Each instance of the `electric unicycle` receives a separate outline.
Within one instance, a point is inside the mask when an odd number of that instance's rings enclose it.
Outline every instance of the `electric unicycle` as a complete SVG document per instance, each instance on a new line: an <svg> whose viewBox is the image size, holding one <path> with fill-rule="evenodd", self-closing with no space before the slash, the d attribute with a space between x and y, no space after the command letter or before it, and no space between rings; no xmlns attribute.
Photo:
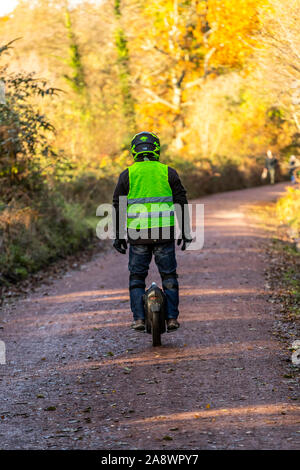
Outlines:
<svg viewBox="0 0 300 470"><path fill-rule="evenodd" d="M164 292L153 282L149 289L145 293L143 297L145 313L145 326L147 334L152 334L152 342L153 346L161 346L161 334L166 333L166 300Z"/></svg>

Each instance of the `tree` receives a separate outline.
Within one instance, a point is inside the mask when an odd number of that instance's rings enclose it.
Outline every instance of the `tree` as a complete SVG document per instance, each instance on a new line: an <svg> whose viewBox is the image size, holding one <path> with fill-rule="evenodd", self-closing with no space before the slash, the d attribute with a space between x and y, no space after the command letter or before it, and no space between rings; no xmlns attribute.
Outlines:
<svg viewBox="0 0 300 470"><path fill-rule="evenodd" d="M264 26L261 32L261 40L263 40L265 46L260 52L260 66L264 76L268 82L268 88L273 94L274 106L283 108L286 114L286 118L294 125L298 133L300 132L300 31L299 27L300 5L299 0L274 0L271 7L265 10L264 15Z"/></svg>
<svg viewBox="0 0 300 470"><path fill-rule="evenodd" d="M242 68L256 43L251 35L259 28L258 12L262 0L239 0L235 2L214 0L189 0L182 2L175 0L148 1L143 9L143 28L139 22L135 29L143 31L132 44L132 50L141 50L136 82L140 85L142 96L138 108L147 124L159 128L170 127L175 151L183 150L185 136L189 134L188 117L188 108L192 104L195 90L203 85L208 78L213 78L227 71ZM225 39L230 30L230 40Z"/></svg>
<svg viewBox="0 0 300 470"><path fill-rule="evenodd" d="M131 77L129 63L129 52L125 32L122 26L122 21L121 0L114 0L114 13L117 24L115 35L115 41L117 52L117 60L119 72L119 77L123 103L123 113L128 126L128 130L130 133L134 132L136 127L135 116L134 102L131 91Z"/></svg>
<svg viewBox="0 0 300 470"><path fill-rule="evenodd" d="M143 120L147 126L160 129L168 126L171 130L170 137L175 143L177 150L181 149L183 145L183 136L186 131L185 108L188 104L189 91L198 84L199 77L203 79L205 64L207 67L209 57L206 56L205 44L206 24L206 3L202 1L188 1L180 3L176 0L160 0L147 2L142 11L141 21L136 23L136 39L132 41L132 49L139 51L137 63L139 64L136 70L136 80L141 91L141 99L138 106L139 111L144 118ZM146 30L147 34L142 33Z"/></svg>
<svg viewBox="0 0 300 470"><path fill-rule="evenodd" d="M67 63L71 71L71 75L65 74L64 77L70 85L77 95L82 96L87 92L84 69L82 62L78 44L76 38L73 28L70 11L66 5L65 15L66 19L65 23L69 40L69 59Z"/></svg>
<svg viewBox="0 0 300 470"><path fill-rule="evenodd" d="M261 11L262 7L268 4L268 0L207 0L207 20L210 27L210 33L208 41L209 47L215 51L211 59L211 64L219 73L223 73L227 71L244 69L249 63L249 58L259 46L259 41L256 33L262 29L262 22Z"/></svg>
<svg viewBox="0 0 300 470"><path fill-rule="evenodd" d="M5 94L0 105L0 160L1 196L7 202L27 192L38 191L42 188L44 179L41 174L41 160L48 164L53 163L57 155L49 143L49 133L53 132L54 128L43 113L33 103L33 97L53 96L57 92L56 88L49 87L45 81L36 79L33 74L8 74L5 66L0 67L0 81L5 87ZM1 57L11 48L12 42L0 47L0 53Z"/></svg>

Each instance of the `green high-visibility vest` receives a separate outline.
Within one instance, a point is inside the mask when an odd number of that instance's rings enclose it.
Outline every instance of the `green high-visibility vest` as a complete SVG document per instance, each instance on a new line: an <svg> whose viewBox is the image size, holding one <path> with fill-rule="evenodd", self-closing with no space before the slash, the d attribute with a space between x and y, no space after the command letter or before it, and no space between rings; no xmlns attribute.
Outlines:
<svg viewBox="0 0 300 470"><path fill-rule="evenodd" d="M174 209L172 191L168 181L168 166L157 161L143 161L134 163L129 169L129 192L127 198L127 227L130 229L142 229L174 226Z"/></svg>

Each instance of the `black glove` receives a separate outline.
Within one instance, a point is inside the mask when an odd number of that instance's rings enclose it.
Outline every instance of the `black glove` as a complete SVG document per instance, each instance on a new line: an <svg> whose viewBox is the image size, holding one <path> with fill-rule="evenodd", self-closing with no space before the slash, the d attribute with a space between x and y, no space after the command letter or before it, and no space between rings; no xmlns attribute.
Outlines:
<svg viewBox="0 0 300 470"><path fill-rule="evenodd" d="M179 246L182 242L182 245L181 250L183 251L187 250L186 249L192 241L192 239L184 237L185 238L179 238L177 241L177 245Z"/></svg>
<svg viewBox="0 0 300 470"><path fill-rule="evenodd" d="M119 253L126 254L127 247L127 243L125 239L115 239L113 243L113 246Z"/></svg>

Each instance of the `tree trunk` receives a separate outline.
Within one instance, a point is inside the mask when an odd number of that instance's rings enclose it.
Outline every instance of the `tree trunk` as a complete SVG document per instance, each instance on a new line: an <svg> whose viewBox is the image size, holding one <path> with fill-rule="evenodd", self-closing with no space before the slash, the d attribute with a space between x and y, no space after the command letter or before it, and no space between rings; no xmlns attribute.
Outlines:
<svg viewBox="0 0 300 470"><path fill-rule="evenodd" d="M126 36L122 27L121 22L122 15L120 6L121 0L115 0L114 7L114 11L117 22L117 27L115 35L115 41L118 57L119 73L119 77L121 90L123 101L123 114L127 123L129 133L134 133L136 129L135 111L134 104L134 100L132 96L130 82L129 53Z"/></svg>

